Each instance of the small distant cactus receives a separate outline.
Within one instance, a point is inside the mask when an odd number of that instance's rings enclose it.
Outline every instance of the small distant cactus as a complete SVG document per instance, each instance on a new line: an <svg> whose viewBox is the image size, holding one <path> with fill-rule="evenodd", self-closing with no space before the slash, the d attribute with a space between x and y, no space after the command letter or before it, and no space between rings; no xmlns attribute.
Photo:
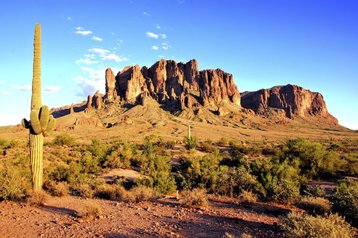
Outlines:
<svg viewBox="0 0 358 238"><path fill-rule="evenodd" d="M41 28L40 24L36 24L35 30L34 43L34 56L33 67L32 90L30 121L23 119L22 124L25 128L29 129L30 135L30 156L31 162L32 180L33 190L36 191L42 190L43 178L43 137L45 136L55 127L56 121L52 115L50 115L49 108L41 103Z"/></svg>

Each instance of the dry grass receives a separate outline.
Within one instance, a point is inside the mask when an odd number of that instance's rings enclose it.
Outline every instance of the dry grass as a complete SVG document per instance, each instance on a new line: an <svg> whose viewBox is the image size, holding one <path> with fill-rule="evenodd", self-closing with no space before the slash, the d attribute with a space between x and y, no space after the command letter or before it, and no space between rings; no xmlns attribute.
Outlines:
<svg viewBox="0 0 358 238"><path fill-rule="evenodd" d="M124 200L131 202L152 201L155 197L155 195L152 189L147 187L141 186L137 186L139 187L136 187L126 193Z"/></svg>
<svg viewBox="0 0 358 238"><path fill-rule="evenodd" d="M94 201L86 201L82 204L81 204L80 208L77 210L76 215L81 218L92 219L98 218L101 216L102 212L102 211L99 205Z"/></svg>
<svg viewBox="0 0 358 238"><path fill-rule="evenodd" d="M330 201L324 198L318 197L304 197L297 203L297 207L301 208L307 211L308 213L313 214L318 214L322 215L327 213L331 211L332 205Z"/></svg>
<svg viewBox="0 0 358 238"><path fill-rule="evenodd" d="M30 205L37 206L42 206L46 205L46 203L49 199L50 197L46 192L42 191L35 191L37 192L32 192L28 198L27 197L27 201Z"/></svg>
<svg viewBox="0 0 358 238"><path fill-rule="evenodd" d="M284 219L281 227L285 233L286 237L300 237L323 238L350 238L354 237L355 233L354 229L341 217L335 214L331 214L327 216L317 216L305 215L301 213L295 213L295 212L288 215L288 218Z"/></svg>
<svg viewBox="0 0 358 238"><path fill-rule="evenodd" d="M256 202L257 200L257 195L254 193L250 191L243 190L239 196L240 202L244 204L252 204Z"/></svg>
<svg viewBox="0 0 358 238"><path fill-rule="evenodd" d="M181 204L188 207L207 207L208 205L208 200L206 190L202 189L194 189L192 190L186 190L182 191L181 196Z"/></svg>

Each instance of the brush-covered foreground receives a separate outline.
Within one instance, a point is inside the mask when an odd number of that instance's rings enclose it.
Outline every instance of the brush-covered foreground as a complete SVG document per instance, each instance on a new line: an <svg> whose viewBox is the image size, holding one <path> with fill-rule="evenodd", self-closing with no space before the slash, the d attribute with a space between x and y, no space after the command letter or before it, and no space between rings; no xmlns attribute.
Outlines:
<svg viewBox="0 0 358 238"><path fill-rule="evenodd" d="M27 140L18 138L12 140L0 139L0 201L0 233L1 237L69 237L154 237L276 237L280 236L297 237L354 237L358 219L358 140L312 142L306 139L293 139L280 142L264 141L242 141L223 138L213 141L192 137L179 141L165 140L157 136L148 136L142 141L130 142L126 140L84 140L69 133L60 132L46 141L44 147L44 194L31 194L31 177Z"/></svg>

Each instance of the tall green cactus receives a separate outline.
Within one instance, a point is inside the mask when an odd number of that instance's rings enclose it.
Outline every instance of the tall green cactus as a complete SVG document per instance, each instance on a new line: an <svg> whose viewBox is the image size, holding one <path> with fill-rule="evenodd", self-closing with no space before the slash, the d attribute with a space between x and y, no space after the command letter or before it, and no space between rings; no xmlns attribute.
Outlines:
<svg viewBox="0 0 358 238"><path fill-rule="evenodd" d="M29 134L30 142L30 154L32 177L32 183L34 191L38 191L42 189L43 179L43 139L55 126L56 122L54 118L49 112L49 109L46 105L42 106L41 97L41 28L40 24L36 24L35 30L34 41L34 54L33 67L32 90L32 94L30 111L30 121L23 119L22 124L25 128L29 129L30 135Z"/></svg>

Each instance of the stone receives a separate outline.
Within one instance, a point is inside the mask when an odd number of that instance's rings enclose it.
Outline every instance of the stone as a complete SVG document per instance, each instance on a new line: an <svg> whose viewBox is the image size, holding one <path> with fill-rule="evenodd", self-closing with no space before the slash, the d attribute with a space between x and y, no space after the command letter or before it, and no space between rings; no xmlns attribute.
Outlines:
<svg viewBox="0 0 358 238"><path fill-rule="evenodd" d="M115 76L112 71L111 68L107 68L105 72L105 84L106 82L105 89L105 98L110 101L114 100L115 97L117 93L116 93L115 89L116 81Z"/></svg>

